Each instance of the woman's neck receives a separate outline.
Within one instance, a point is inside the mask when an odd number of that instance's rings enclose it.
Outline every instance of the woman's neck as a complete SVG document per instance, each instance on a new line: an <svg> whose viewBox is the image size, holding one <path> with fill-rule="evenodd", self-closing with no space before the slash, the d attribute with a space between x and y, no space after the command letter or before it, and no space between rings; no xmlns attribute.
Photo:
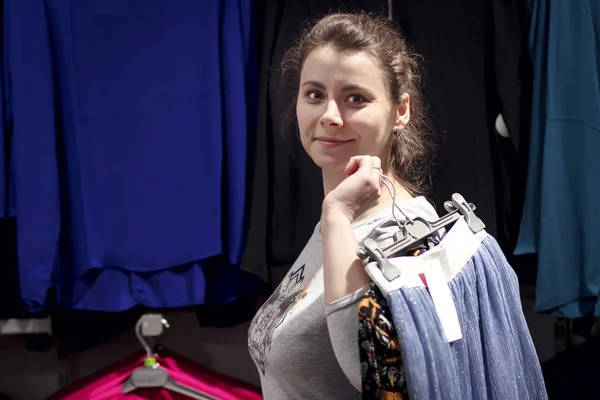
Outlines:
<svg viewBox="0 0 600 400"><path fill-rule="evenodd" d="M324 195L325 197L332 191L347 177L343 170L322 170L323 177ZM376 206L355 217L354 222L357 222L366 218L382 210L387 206L392 204L392 197L386 186L382 183L381 185L382 189L380 200ZM395 200L396 202L413 198L413 197L404 187L401 183L390 174L388 176L393 183L393 187L389 187L395 191ZM389 185L390 185L390 182L385 182Z"/></svg>
<svg viewBox="0 0 600 400"><path fill-rule="evenodd" d="M322 170L324 193L325 197L332 191L346 178L346 174L343 170L339 170Z"/></svg>

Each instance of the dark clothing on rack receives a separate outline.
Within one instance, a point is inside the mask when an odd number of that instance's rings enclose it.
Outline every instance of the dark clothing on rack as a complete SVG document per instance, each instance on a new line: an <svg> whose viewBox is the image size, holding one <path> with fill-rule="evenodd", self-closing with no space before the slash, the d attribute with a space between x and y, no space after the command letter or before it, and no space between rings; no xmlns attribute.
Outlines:
<svg viewBox="0 0 600 400"><path fill-rule="evenodd" d="M234 287L233 292L237 293L237 298L232 301L224 303L218 302L209 302L195 307L195 311L198 322L201 327L211 327L225 328L235 326L250 320L255 315L260 303L262 299L268 297L271 293L271 286L255 275L241 271L237 282L232 279L231 283ZM218 298L218 293L212 293L212 289L207 292L208 298ZM218 291L222 287L213 287ZM209 274L208 279L211 280Z"/></svg>
<svg viewBox="0 0 600 400"><path fill-rule="evenodd" d="M425 58L425 96L429 103L437 139L441 143L437 165L434 172L432 193L438 209L443 209L443 202L458 190L475 205L489 232L498 235L501 243L508 243L514 234L520 201L519 178L524 174L514 166L518 150L527 140L528 112L523 112L527 82L523 30L524 18L516 0L448 3L438 0L423 3L410 0L392 1L394 17L415 47ZM295 123L284 124L288 104L293 101L288 94L292 88L281 88L279 84L279 66L284 53L305 21L335 10L363 10L388 15L388 1L318 1L263 0L258 7L257 16L263 24L260 61L261 81L251 212L248 241L241 267L276 285L300 252L319 218L322 199L322 180L320 172L302 148ZM496 116L502 113L512 137L508 140L498 137L493 128Z"/></svg>
<svg viewBox="0 0 600 400"><path fill-rule="evenodd" d="M568 399L587 400L597 400L599 396L598 391L598 361L600 358L600 336L594 336L589 341L558 354L552 359L542 364L542 370L546 384L548 395L551 400L564 400Z"/></svg>
<svg viewBox="0 0 600 400"><path fill-rule="evenodd" d="M0 218L0 319L18 317L22 311L18 277L16 265L16 256L15 252L16 244L14 239L15 223L14 217L5 219Z"/></svg>
<svg viewBox="0 0 600 400"><path fill-rule="evenodd" d="M258 124L254 162L254 171L248 239L242 264L243 269L256 275L275 286L280 282L303 248L320 216L321 203L323 199L322 177L319 169L305 152L300 142L295 122L285 124L285 117L293 100L286 89L280 86L280 66L284 53L290 46L305 21L323 15L332 10L351 10L364 9L385 14L387 1L323 1L263 0L257 2L258 25L262 23L260 59L260 83Z"/></svg>
<svg viewBox="0 0 600 400"><path fill-rule="evenodd" d="M9 139L6 134L8 121L6 117L6 99L7 95L5 86L6 82L4 63L0 61L0 121L1 125L0 130L0 219L6 217L6 187L7 177L6 172L8 169L8 161L6 155L6 149L10 148ZM0 54L4 54L4 44L5 38L3 27L0 30ZM4 11L2 2L0 2L0 21L4 21Z"/></svg>
<svg viewBox="0 0 600 400"><path fill-rule="evenodd" d="M528 144L528 87L529 83L524 9L518 0L502 1L498 0L476 1L459 0L452 2L441 0L422 1L410 0L393 1L393 14L401 29L418 53L423 56L424 77L424 95L428 103L431 120L438 141L438 153L433 175L432 196L438 210L443 210L443 202L458 191L477 207L477 214L485 222L487 231L496 237L505 247L515 240L519 209L523 190L521 178L525 169L518 169L514 161L518 150ZM510 141L498 136L493 129L498 114L503 116L510 135Z"/></svg>
<svg viewBox="0 0 600 400"><path fill-rule="evenodd" d="M62 308L55 308L52 313L53 336L64 344L65 348L69 353L74 354L81 352L100 346L117 337L130 331L135 325L140 316L150 310L139 307L120 312L103 312L85 311Z"/></svg>

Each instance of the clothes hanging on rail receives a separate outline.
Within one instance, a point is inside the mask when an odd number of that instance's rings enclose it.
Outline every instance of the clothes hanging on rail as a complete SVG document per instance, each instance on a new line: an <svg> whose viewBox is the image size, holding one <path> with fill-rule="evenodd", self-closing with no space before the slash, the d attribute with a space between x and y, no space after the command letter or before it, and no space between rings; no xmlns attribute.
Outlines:
<svg viewBox="0 0 600 400"><path fill-rule="evenodd" d="M342 9L349 11L361 9L386 14L387 0L370 1L330 0L326 1L260 0L257 4L257 17L263 27L260 33L260 85L257 132L254 165L252 195L248 240L242 264L243 269L260 277L274 287L280 282L304 247L320 217L323 190L320 170L305 152L300 142L295 122L286 124L285 117L289 107L293 101L288 94L289 90L280 86L280 66L283 56L306 21L325 14L330 11Z"/></svg>
<svg viewBox="0 0 600 400"><path fill-rule="evenodd" d="M1 125L0 136L0 267L0 300L0 318L11 317L19 311L20 301L20 294L18 290L18 280L16 268L10 268L16 264L11 260L13 253L9 242L11 238L8 234L11 231L9 227L10 222L6 214L6 172L8 169L8 160L6 156L6 147L10 148L9 143L6 143L8 136L4 134L7 130L6 107L5 99L6 99L4 62L0 62L0 121ZM0 28L0 54L4 55L4 29ZM3 7L0 7L0 21L2 21L4 12Z"/></svg>
<svg viewBox="0 0 600 400"><path fill-rule="evenodd" d="M458 191L477 206L477 213L486 223L488 232L498 239L503 248L512 251L515 242L523 194L525 164L521 159L520 148L527 153L529 117L530 70L526 48L526 21L524 5L517 0L497 0L479 1L461 0L450 2L442 0L421 1L411 0L394 0L393 5L393 16L399 27L418 53L423 56L423 93L427 102L430 119L436 135L437 149L436 164L433 169L431 194L438 210L443 210L443 202ZM507 138L496 133L495 125L499 114L505 123Z"/></svg>
<svg viewBox="0 0 600 400"><path fill-rule="evenodd" d="M0 220L6 217L6 183L7 179L6 172L8 169L6 153L6 148L11 145L7 143L8 137L5 133L7 131L6 104L6 99L7 95L5 86L6 78L4 62L0 61L0 121L1 125L0 130ZM4 27L0 28L0 55L4 55L5 39ZM4 21L4 12L2 3L0 3L0 21Z"/></svg>
<svg viewBox="0 0 600 400"><path fill-rule="evenodd" d="M22 307L19 283L19 278L16 266L16 246L15 239L16 223L14 218L8 218L4 219L0 218L0 315L0 319L25 317L26 315Z"/></svg>
<svg viewBox="0 0 600 400"><path fill-rule="evenodd" d="M585 342L558 354L553 358L542 364L542 369L545 379L550 400L551 399L562 399L595 400L598 398L597 371L598 360L600 359L600 336L594 336Z"/></svg>
<svg viewBox="0 0 600 400"><path fill-rule="evenodd" d="M12 145L6 150L9 157L9 178L7 198L7 215L16 217L16 237L18 272L23 297L29 301L32 311L40 311L45 303L47 291L51 285L51 277L58 247L58 237L60 228L59 197L55 131L56 123L54 104L56 94L53 82L53 67L47 21L42 1L25 2L5 0L3 12L4 131L5 139Z"/></svg>
<svg viewBox="0 0 600 400"><path fill-rule="evenodd" d="M14 192L11 210L17 221L19 271L23 298L32 311L43 307L48 288L56 282L59 305L80 309L118 311L141 305L152 307L179 307L205 303L207 286L222 284L222 290L214 290L226 302L236 297L227 279L238 272L245 239L245 227L248 124L246 97L247 63L251 60L249 26L244 13L251 1L222 0L209 2L185 1L172 3L156 0L142 7L135 1L88 2L45 0L22 1L6 0L5 5L5 67L8 78L9 110L13 128L11 155ZM219 269L204 262L221 255L226 265ZM206 281L206 268L215 268L216 283Z"/></svg>
<svg viewBox="0 0 600 400"><path fill-rule="evenodd" d="M536 292L536 311L571 318L581 317L590 313L600 317L600 250L599 243L600 210L596 203L600 193L598 178L600 163L597 150L600 146L600 41L600 5L597 1L579 0L571 1L533 0L530 48L534 66L534 81L531 148L526 198L516 254L537 253L539 259Z"/></svg>
<svg viewBox="0 0 600 400"><path fill-rule="evenodd" d="M494 238L485 231L474 234L462 217L447 232L438 246L417 257L396 257L388 260L400 270L401 275L390 282L384 276L376 262L369 263L366 268L368 274L385 296L398 334L409 398L438 399L548 399L539 362L522 310L517 277L511 268Z"/></svg>
<svg viewBox="0 0 600 400"><path fill-rule="evenodd" d="M92 400L102 394L102 398L119 399L155 399L159 400L179 399L184 400L190 397L164 389L154 388L139 389L129 394L122 394L121 384L131 375L133 369L143 367L145 356L137 353L82 380L77 381L53 394L48 400ZM166 369L173 376L177 376L177 381L190 387L217 398L227 400L259 400L263 399L259 389L238 380L217 373L201 366L169 350L163 350L157 359L161 367Z"/></svg>
<svg viewBox="0 0 600 400"><path fill-rule="evenodd" d="M360 351L362 393L362 399L379 399L393 396L397 400L408 400L409 398L404 369L404 362L401 348L396 329L393 323L393 317L389 309L386 298L372 281L366 288L358 305L359 326L358 343ZM439 244L439 238L435 236L429 238L423 243L408 251L407 256L415 257L423 254Z"/></svg>
<svg viewBox="0 0 600 400"><path fill-rule="evenodd" d="M1 125L0 136L0 267L0 319L21 316L21 301L15 251L16 247L15 238L16 231L14 218L9 218L7 214L7 186L6 188L8 165L7 149L10 149L10 135L5 134L10 130L8 125L9 121L7 117L7 105L6 100L8 96L6 85L8 78L5 72L5 63L0 61L0 121ZM5 35L4 26L0 30L0 54L4 55L5 41ZM0 21L4 21L4 6L0 7Z"/></svg>
<svg viewBox="0 0 600 400"><path fill-rule="evenodd" d="M359 331L358 340L360 355L361 377L361 398L365 400L370 399L394 398L394 400L408 400L409 396L405 377L403 356L395 326L385 298L374 283L370 283L363 294L359 304Z"/></svg>

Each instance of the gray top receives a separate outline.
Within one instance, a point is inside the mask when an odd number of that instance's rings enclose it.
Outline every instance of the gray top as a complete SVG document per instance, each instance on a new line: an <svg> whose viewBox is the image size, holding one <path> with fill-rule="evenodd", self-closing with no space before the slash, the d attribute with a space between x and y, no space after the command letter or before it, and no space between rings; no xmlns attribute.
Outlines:
<svg viewBox="0 0 600 400"><path fill-rule="evenodd" d="M249 328L248 343L250 353L259 371L263 395L266 400L306 399L359 399L361 386L360 365L358 342L358 302L362 295L363 288L329 305L325 306L322 258L322 239L318 223L316 229L298 258L273 294L256 314ZM399 229L392 216L390 207L354 224L353 229L359 244L369 237L385 245L391 242L392 235ZM397 203L409 217L420 216L430 220L439 218L434 209L423 196ZM402 214L396 210L396 218L403 220Z"/></svg>

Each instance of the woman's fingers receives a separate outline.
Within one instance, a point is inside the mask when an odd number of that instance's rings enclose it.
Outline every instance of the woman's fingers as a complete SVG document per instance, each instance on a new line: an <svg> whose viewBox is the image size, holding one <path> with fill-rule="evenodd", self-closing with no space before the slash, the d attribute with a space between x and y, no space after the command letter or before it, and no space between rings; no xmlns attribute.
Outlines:
<svg viewBox="0 0 600 400"><path fill-rule="evenodd" d="M379 177L382 172L381 165L381 161L379 157L371 157L372 161L372 171L373 176L379 179Z"/></svg>
<svg viewBox="0 0 600 400"><path fill-rule="evenodd" d="M380 158L375 156L376 157L372 157L372 165L371 176L373 180L374 178L374 183L378 189L377 192L377 196L379 197L381 193L381 186L380 179L382 173L381 160Z"/></svg>
<svg viewBox="0 0 600 400"><path fill-rule="evenodd" d="M377 177L381 172L381 161L379 157L373 156L353 156L349 161L345 169L346 174L349 176L361 169L365 172L369 174L373 173L377 173Z"/></svg>
<svg viewBox="0 0 600 400"><path fill-rule="evenodd" d="M361 171L362 175L366 179L364 183L375 191L375 194L378 199L381 194L381 188L380 177L382 172L381 159L375 156L354 156L349 161L345 169L346 176L354 175L356 172Z"/></svg>
<svg viewBox="0 0 600 400"><path fill-rule="evenodd" d="M359 169L364 175L367 181L366 184L373 190L377 200L381 194L381 187L380 176L382 172L381 165L381 158L374 156L361 156L355 161L359 163Z"/></svg>
<svg viewBox="0 0 600 400"><path fill-rule="evenodd" d="M351 157L345 169L346 176L349 176L353 174L359 169L360 161L360 156L356 157Z"/></svg>
<svg viewBox="0 0 600 400"><path fill-rule="evenodd" d="M349 216L359 214L377 205L381 195L381 161L378 157L368 156L355 156L350 159L347 164L345 169L346 179L337 186L335 190L328 194L328 200L330 204L339 206L343 209L347 210Z"/></svg>

